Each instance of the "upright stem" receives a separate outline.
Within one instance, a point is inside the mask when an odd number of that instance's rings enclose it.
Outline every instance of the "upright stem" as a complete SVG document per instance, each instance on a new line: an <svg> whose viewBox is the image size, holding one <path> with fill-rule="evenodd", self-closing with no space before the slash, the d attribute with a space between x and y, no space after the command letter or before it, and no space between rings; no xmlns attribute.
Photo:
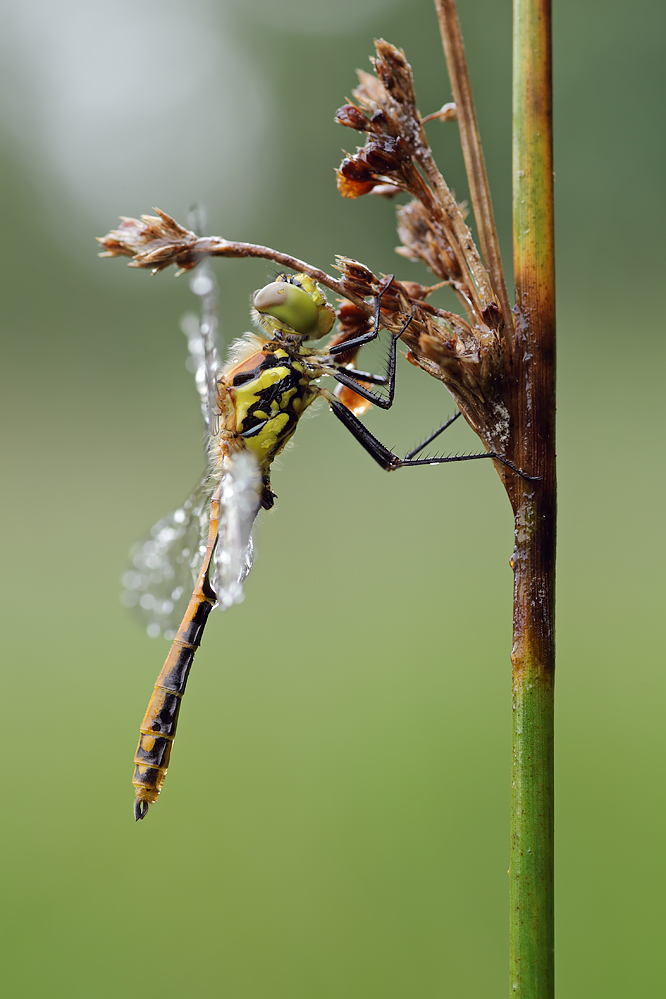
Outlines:
<svg viewBox="0 0 666 999"><path fill-rule="evenodd" d="M510 488L515 518L514 589L512 805L510 891L511 906L510 995L522 999L550 999L554 994L553 816L554 585L555 575L555 348L551 50L550 0L514 0L513 167L514 261L516 288L516 339L510 367L510 410L513 422L512 459L516 465L542 477L535 485L515 476Z"/></svg>

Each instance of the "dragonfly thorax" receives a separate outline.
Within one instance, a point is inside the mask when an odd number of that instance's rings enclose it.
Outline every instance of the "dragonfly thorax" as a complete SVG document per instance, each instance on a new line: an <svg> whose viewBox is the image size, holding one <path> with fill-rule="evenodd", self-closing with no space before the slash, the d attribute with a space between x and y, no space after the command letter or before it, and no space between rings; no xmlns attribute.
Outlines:
<svg viewBox="0 0 666 999"><path fill-rule="evenodd" d="M221 416L219 433L212 438L213 461L222 467L228 450L246 449L255 457L263 480L261 501L264 508L270 508L275 500L270 485L270 468L274 460L294 434L300 417L321 392L315 381L320 373L319 366L308 362L309 352L294 344L289 344L277 338L264 344L262 349L229 366L218 381L218 405Z"/></svg>

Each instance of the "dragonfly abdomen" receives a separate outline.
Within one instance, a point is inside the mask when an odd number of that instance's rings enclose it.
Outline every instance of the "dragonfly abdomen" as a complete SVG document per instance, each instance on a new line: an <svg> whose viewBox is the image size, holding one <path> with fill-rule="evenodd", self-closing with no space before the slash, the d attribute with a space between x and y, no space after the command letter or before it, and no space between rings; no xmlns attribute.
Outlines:
<svg viewBox="0 0 666 999"><path fill-rule="evenodd" d="M135 816L137 820L143 818L148 810L148 806L157 800L166 776L177 725L180 706L195 653L200 644L202 634L209 614L215 605L216 598L208 582L207 573L203 568L197 585L163 667L159 675L140 729L140 740L134 760L135 768L133 783L136 789Z"/></svg>

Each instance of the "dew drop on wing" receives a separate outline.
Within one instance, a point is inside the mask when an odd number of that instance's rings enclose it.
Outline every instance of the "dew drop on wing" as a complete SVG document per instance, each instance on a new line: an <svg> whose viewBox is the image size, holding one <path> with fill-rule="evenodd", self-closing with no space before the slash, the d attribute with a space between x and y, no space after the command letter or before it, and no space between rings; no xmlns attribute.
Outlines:
<svg viewBox="0 0 666 999"><path fill-rule="evenodd" d="M186 314L181 321L181 329L187 338L189 355L187 366L194 376L205 424L209 431L213 431L219 414L217 406L217 380L220 370L220 352L218 336L217 289L215 278L208 261L204 259L194 271L190 279L190 289L201 301L200 317L192 313Z"/></svg>
<svg viewBox="0 0 666 999"><path fill-rule="evenodd" d="M259 494L261 478L257 462L250 452L243 451L230 457L225 469L220 498L220 515L217 545L215 549L212 584L221 611L243 600L243 583L252 566L253 560L252 528L260 505Z"/></svg>
<svg viewBox="0 0 666 999"><path fill-rule="evenodd" d="M201 565L208 532L211 498L218 481L214 475L208 474L182 507L153 526L150 535L132 549L131 555L132 565L122 578L124 588L121 600L124 605L133 609L141 617L150 637L164 636L172 638L180 623Z"/></svg>

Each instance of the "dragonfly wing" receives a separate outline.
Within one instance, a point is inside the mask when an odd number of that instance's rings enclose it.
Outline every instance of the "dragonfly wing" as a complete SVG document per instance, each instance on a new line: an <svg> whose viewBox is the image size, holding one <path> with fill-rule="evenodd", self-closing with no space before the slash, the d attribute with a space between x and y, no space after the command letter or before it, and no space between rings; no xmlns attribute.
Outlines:
<svg viewBox="0 0 666 999"><path fill-rule="evenodd" d="M212 584L221 611L243 599L243 583L252 568L254 554L251 533L260 505L261 474L255 458L246 450L231 456L226 463L220 491L220 510L218 536L213 561Z"/></svg>
<svg viewBox="0 0 666 999"><path fill-rule="evenodd" d="M181 328L187 337L188 345L187 368L193 373L205 423L208 429L215 434L219 410L217 404L217 382L220 370L219 327L217 303L217 289L215 279L209 263L206 259L196 269L190 281L190 288L201 300L201 311L199 317L194 313L186 313L181 320Z"/></svg>
<svg viewBox="0 0 666 999"><path fill-rule="evenodd" d="M210 500L219 480L208 474L181 508L156 523L147 537L133 548L131 554L131 568L123 575L123 605L136 609L144 621L151 638L161 635L172 640L186 608L204 556L210 516Z"/></svg>

